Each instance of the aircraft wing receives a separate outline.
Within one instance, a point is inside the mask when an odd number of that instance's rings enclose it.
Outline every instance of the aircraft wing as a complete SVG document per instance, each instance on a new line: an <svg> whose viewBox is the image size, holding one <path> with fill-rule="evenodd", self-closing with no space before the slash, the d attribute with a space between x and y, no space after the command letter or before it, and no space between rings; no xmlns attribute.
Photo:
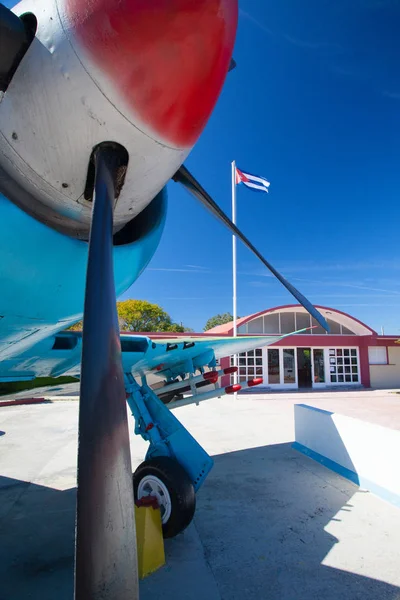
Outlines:
<svg viewBox="0 0 400 600"><path fill-rule="evenodd" d="M213 367L218 359L273 344L287 336L259 336L233 337L198 337L194 336L165 339L159 340L147 338L142 338L143 348L145 339L149 340L148 345L141 358L137 357L135 361L129 355L129 346L139 342L139 338L121 335L121 343L124 366L129 367L131 364L131 371L136 377L155 373L162 377L172 377L206 367Z"/></svg>
<svg viewBox="0 0 400 600"><path fill-rule="evenodd" d="M214 369L221 358L267 346L302 330L281 336L256 336L226 337L196 336L174 337L159 339L144 335L120 334L121 352L124 372L131 373L136 377L147 377L151 385L155 382L171 381L179 377L184 378L195 371ZM82 343L82 332L69 331L60 333L41 342L22 354L0 364L0 392L1 400L12 398L63 396L77 396L79 392L79 381L72 382L69 378L73 377L79 380Z"/></svg>

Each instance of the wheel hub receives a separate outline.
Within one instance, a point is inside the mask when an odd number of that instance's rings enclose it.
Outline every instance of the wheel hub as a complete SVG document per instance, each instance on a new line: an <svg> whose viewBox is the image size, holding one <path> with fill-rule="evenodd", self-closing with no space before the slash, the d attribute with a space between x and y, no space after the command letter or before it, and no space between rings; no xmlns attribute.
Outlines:
<svg viewBox="0 0 400 600"><path fill-rule="evenodd" d="M156 498L160 507L161 517L163 525L167 523L171 515L172 506L169 492L165 484L160 479L153 475L148 475L141 479L138 486L137 495L138 499L148 496L151 496Z"/></svg>

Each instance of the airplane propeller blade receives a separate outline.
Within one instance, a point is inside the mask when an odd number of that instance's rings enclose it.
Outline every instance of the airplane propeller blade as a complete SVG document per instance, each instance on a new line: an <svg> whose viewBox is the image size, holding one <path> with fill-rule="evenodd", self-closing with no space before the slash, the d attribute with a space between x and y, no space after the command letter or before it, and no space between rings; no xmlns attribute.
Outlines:
<svg viewBox="0 0 400 600"><path fill-rule="evenodd" d="M113 270L113 212L115 196L115 172L118 165L114 149L100 147L95 154L95 178L94 201L89 247L83 327L78 452L78 477L75 570L75 600L136 600L138 595L136 535L131 462L127 413Z"/></svg>
<svg viewBox="0 0 400 600"><path fill-rule="evenodd" d="M189 191L219 220L248 247L298 301L316 320L325 330L329 332L329 327L326 321L323 317L307 299L269 263L242 232L238 228L204 189L183 164L172 179L180 183Z"/></svg>
<svg viewBox="0 0 400 600"><path fill-rule="evenodd" d="M235 60L234 60L232 56L228 70L228 72L229 72L236 68L237 64Z"/></svg>
<svg viewBox="0 0 400 600"><path fill-rule="evenodd" d="M35 34L34 29L30 26L28 14L20 18L10 10L2 4L0 4L0 91L6 91L12 77L29 46Z"/></svg>

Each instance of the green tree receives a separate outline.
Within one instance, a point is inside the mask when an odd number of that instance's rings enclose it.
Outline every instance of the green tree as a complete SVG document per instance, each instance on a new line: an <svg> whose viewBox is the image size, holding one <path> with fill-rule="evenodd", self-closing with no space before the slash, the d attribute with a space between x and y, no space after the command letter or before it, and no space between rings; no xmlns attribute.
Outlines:
<svg viewBox="0 0 400 600"><path fill-rule="evenodd" d="M184 332L186 327L173 322L171 318L159 305L148 302L144 300L136 300L130 299L121 302L117 302L117 308L120 330L134 332ZM80 322L70 327L69 330L82 330L82 320Z"/></svg>
<svg viewBox="0 0 400 600"><path fill-rule="evenodd" d="M117 303L118 313L121 331L144 332L184 332L183 326L173 322L170 316L158 305L142 300L135 300L132 299Z"/></svg>
<svg viewBox="0 0 400 600"><path fill-rule="evenodd" d="M228 313L218 314L208 319L204 328L204 332L210 329L219 325L222 325L230 322L233 321L233 316L231 313L227 312Z"/></svg>

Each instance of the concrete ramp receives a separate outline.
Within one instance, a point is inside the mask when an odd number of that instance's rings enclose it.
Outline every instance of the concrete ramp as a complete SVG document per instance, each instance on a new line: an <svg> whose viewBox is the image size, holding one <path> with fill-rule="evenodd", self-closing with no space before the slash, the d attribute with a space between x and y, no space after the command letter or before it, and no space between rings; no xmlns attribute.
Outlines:
<svg viewBox="0 0 400 600"><path fill-rule="evenodd" d="M303 404L296 404L294 408L295 428L295 437L294 448L363 488L400 508L400 471L399 467L400 445L400 431L355 418Z"/></svg>

